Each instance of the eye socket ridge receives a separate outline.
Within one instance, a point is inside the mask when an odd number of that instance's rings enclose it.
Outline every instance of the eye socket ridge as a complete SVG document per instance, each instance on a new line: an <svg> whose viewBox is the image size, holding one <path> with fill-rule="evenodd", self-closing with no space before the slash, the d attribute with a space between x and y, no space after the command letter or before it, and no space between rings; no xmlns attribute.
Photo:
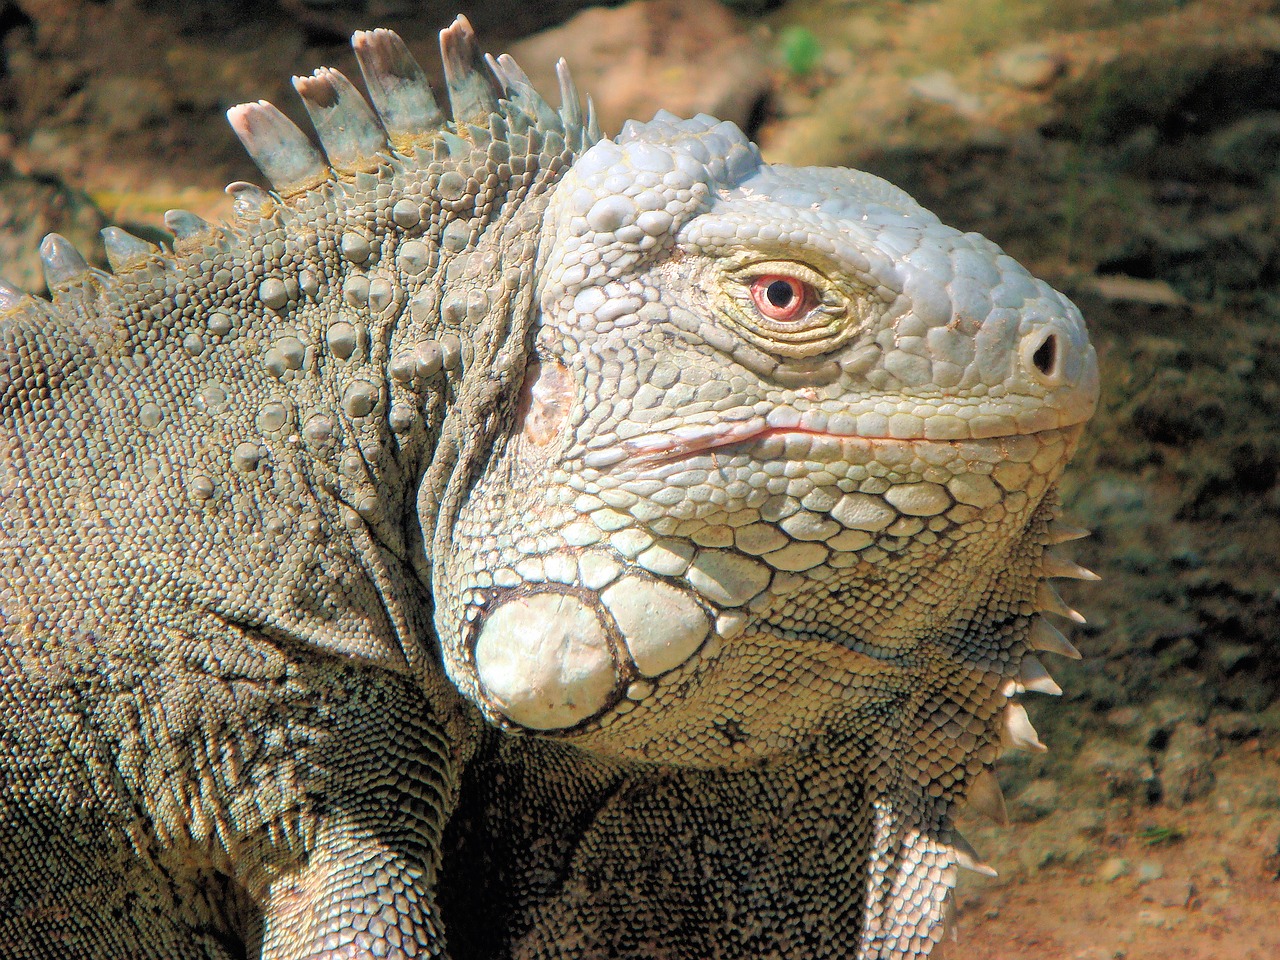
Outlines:
<svg viewBox="0 0 1280 960"><path fill-rule="evenodd" d="M820 300L813 285L798 277L779 273L766 273L753 278L748 287L753 304L763 317L777 323L788 323L805 317Z"/></svg>

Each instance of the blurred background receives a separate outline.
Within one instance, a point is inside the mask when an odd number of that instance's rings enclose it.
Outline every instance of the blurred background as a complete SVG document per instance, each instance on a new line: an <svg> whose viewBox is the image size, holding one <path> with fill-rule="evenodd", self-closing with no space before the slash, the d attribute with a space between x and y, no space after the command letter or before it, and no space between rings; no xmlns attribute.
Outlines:
<svg viewBox="0 0 1280 960"><path fill-rule="evenodd" d="M230 215L221 187L232 179L261 180L224 122L223 111L240 101L268 98L306 126L288 77L326 63L358 77L347 41L354 28L394 27L438 76L435 33L461 11L471 18L487 50L513 52L543 91L554 93L552 62L563 55L600 108L606 132L663 107L685 116L702 110L740 123L774 162L856 166L893 180L952 225L986 234L1078 302L1090 323L1105 375L1101 408L1064 486L1069 518L1096 531L1076 552L1105 581L1063 591L1090 621L1072 633L1086 660L1051 666L1067 694L1028 704L1049 754L1011 757L1000 769L1014 825L966 824L965 831L1001 877L962 881L949 957L991 960L1273 960L1280 952L1280 418L1280 3L1242 0L632 0L627 3L361 0L0 0L0 274L33 291L43 286L35 251L44 232L61 231L101 262L96 230L111 221L141 232L158 228L165 209L182 206L214 219Z"/></svg>

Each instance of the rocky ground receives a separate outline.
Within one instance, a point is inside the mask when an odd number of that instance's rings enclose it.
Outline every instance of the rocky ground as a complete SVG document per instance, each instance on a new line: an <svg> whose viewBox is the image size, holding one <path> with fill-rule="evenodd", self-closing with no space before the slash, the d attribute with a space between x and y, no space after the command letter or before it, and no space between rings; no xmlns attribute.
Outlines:
<svg viewBox="0 0 1280 960"><path fill-rule="evenodd" d="M582 4L521 5L459 2L493 48L513 47L532 72L563 53L614 129L622 114L648 115L655 107L726 114L755 132L770 160L861 166L899 183L949 222L987 234L1075 298L1089 319L1104 369L1103 405L1064 490L1070 514L1097 532L1077 552L1105 581L1068 592L1091 622L1074 637L1087 660L1055 667L1066 697L1029 707L1051 753L1013 758L1001 771L1015 824L1006 829L973 823L966 832L1002 876L963 883L950 958L1239 960L1280 957L1280 656L1280 230L1280 4L1250 0L795 0L767 13L730 13L713 2L640 1L563 20ZM154 229L169 206L224 213L223 183L256 176L219 116L232 103L266 96L300 117L286 79L322 63L351 67L343 37L353 26L394 25L430 63L435 21L407 3L194 3L180 9L144 0L0 0L4 56L0 98L0 253L10 279L35 287L39 274L12 252L46 229L92 233L98 212L66 183L84 189L111 220Z"/></svg>

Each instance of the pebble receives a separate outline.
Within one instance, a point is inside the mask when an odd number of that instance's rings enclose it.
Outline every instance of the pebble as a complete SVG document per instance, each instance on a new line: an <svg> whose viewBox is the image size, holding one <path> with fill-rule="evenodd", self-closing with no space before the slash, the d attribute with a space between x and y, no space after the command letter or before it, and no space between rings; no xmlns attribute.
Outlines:
<svg viewBox="0 0 1280 960"><path fill-rule="evenodd" d="M1098 871L1098 877L1102 882L1111 883L1127 875L1130 871L1130 865L1125 859L1118 857L1112 857L1103 862Z"/></svg>
<svg viewBox="0 0 1280 960"><path fill-rule="evenodd" d="M1004 51L997 56L995 62L995 74L1002 80L1012 86L1026 90L1038 90L1046 88L1064 71L1065 63L1062 57L1042 44L1031 43L1017 46Z"/></svg>
<svg viewBox="0 0 1280 960"><path fill-rule="evenodd" d="M1137 879L1140 884L1149 883L1161 879L1164 874L1164 868L1160 863L1149 861L1145 861L1138 866Z"/></svg>
<svg viewBox="0 0 1280 960"><path fill-rule="evenodd" d="M921 99L950 107L962 116L972 119L980 115L983 109L982 100L974 94L962 90L952 74L943 70L937 70L918 76L911 80L908 86L910 93Z"/></svg>

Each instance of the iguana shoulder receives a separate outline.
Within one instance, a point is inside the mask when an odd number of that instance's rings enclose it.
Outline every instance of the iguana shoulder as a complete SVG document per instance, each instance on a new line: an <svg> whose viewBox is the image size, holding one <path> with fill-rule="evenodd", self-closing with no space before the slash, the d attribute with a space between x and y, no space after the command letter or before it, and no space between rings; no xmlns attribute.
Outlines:
<svg viewBox="0 0 1280 960"><path fill-rule="evenodd" d="M447 121L404 43L386 30L358 34L354 42L377 113L342 75L326 69L297 81L326 153L265 102L232 109L232 124L274 187L231 184L236 218L224 226L171 210L172 247L162 248L111 227L103 233L112 271L92 270L69 243L53 235L41 247L52 302L0 289L0 537L0 598L6 663L0 683L1 858L14 866L0 883L0 937L38 956L56 944L83 956L309 955L347 945L394 944L403 955L439 951L441 922L433 905L440 832L455 803L457 776L480 731L444 678L435 656L429 585L421 580L437 510L419 527L414 498L442 495L471 454L462 441L495 426L494 398L522 375L540 212L548 189L598 134L564 71L565 108L552 111L507 58L487 66L464 19L441 35L452 118Z"/></svg>

